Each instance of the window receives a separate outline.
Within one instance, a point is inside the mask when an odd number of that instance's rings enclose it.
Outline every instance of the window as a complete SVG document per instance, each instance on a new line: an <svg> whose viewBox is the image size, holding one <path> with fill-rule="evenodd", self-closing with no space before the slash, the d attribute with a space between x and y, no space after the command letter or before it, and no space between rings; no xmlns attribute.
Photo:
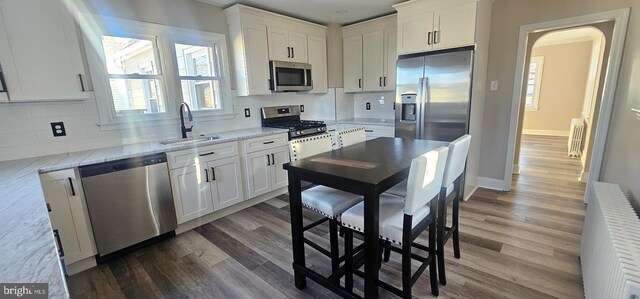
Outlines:
<svg viewBox="0 0 640 299"><path fill-rule="evenodd" d="M543 67L544 57L540 56L536 57L531 57L527 82L525 108L526 111L537 111L539 108L539 101L542 78Z"/></svg>
<svg viewBox="0 0 640 299"><path fill-rule="evenodd" d="M162 125L176 122L179 117L178 108L183 101L189 104L197 119L207 119L232 118L233 114L226 60L226 47L225 36L221 34L172 27L99 16L92 16L99 26L83 29L86 44L88 60L93 79L101 126L119 128L121 123L132 121L152 121L149 125Z"/></svg>
<svg viewBox="0 0 640 299"><path fill-rule="evenodd" d="M101 38L107 72L109 79L109 84L114 111L117 116L137 114L164 113L166 109L161 81L163 79L159 64L156 42L155 40L103 35Z"/></svg>
<svg viewBox="0 0 640 299"><path fill-rule="evenodd" d="M221 109L221 90L219 64L218 57L217 46L210 47L202 46L190 45L175 43L175 48L177 63L181 86L182 96L183 101L188 103L192 110Z"/></svg>

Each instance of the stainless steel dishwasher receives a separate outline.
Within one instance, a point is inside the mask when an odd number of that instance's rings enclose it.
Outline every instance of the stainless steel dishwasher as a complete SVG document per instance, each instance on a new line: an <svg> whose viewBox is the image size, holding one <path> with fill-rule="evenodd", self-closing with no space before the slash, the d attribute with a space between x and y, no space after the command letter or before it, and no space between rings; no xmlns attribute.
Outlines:
<svg viewBox="0 0 640 299"><path fill-rule="evenodd" d="M175 210L165 153L152 155L85 166L79 168L90 218L98 251L99 258L144 241L166 234L173 234L177 224Z"/></svg>

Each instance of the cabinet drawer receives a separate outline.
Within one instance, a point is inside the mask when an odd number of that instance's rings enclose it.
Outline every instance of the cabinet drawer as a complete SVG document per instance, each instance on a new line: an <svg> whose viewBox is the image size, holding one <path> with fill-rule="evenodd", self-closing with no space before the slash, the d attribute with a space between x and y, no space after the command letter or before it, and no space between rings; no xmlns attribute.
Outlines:
<svg viewBox="0 0 640 299"><path fill-rule="evenodd" d="M368 136L383 137L394 137L395 131L396 130L392 127L380 126L372 126L369 125L365 126L365 132Z"/></svg>
<svg viewBox="0 0 640 299"><path fill-rule="evenodd" d="M282 146L286 146L288 143L288 134L279 134L277 135L273 135L262 137L244 140L244 149L246 154L268 149L270 149Z"/></svg>
<svg viewBox="0 0 640 299"><path fill-rule="evenodd" d="M169 169L173 169L181 167L184 167L201 163L234 156L238 155L238 142L229 142L227 143L217 144L199 147L195 147L191 149L176 151L166 153L167 157Z"/></svg>

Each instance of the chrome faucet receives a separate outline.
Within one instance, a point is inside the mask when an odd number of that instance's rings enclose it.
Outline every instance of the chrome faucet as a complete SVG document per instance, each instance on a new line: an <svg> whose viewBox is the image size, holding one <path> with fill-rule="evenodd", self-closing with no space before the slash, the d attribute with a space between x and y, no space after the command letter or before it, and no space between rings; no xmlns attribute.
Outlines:
<svg viewBox="0 0 640 299"><path fill-rule="evenodd" d="M186 102L182 102L180 106L179 111L180 115L181 127L182 138L187 138L187 133L192 131L193 127L193 124L192 126L188 128L185 126L184 115L184 108L186 107L188 118L189 121L193 121L193 117L189 106Z"/></svg>

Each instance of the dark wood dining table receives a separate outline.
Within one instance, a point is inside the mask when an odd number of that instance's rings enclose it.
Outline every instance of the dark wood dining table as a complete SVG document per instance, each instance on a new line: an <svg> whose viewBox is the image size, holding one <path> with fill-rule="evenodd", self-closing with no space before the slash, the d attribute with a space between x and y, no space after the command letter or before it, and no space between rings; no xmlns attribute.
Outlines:
<svg viewBox="0 0 640 299"><path fill-rule="evenodd" d="M379 195L407 178L412 159L441 146L448 146L447 142L382 137L284 164L283 166L288 172L291 224L292 231L293 265L295 276L295 286L300 289L306 287L306 277L344 297L354 297L339 285L339 279L330 279L305 266L305 249L303 235L303 220L301 196L301 181L306 181L319 185L323 185L363 196L364 200L364 290L365 298L378 298L378 288L379 230Z"/></svg>

